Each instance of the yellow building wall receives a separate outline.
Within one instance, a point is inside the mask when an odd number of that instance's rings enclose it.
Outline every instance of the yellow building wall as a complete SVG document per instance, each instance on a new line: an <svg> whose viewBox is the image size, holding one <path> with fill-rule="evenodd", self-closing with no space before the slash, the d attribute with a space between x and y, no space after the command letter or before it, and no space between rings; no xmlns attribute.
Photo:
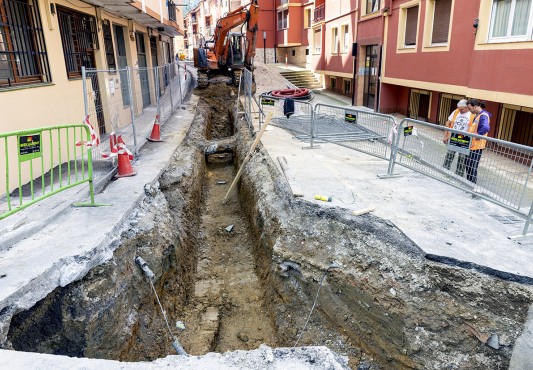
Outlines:
<svg viewBox="0 0 533 370"><path fill-rule="evenodd" d="M82 122L84 115L84 97L81 77L68 80L57 14L51 14L49 1L40 0L39 5L47 54L51 75L51 82L46 84L22 86L0 90L0 133ZM115 57L117 53L113 25L120 25L126 28L124 33L128 63L128 67L138 67L137 49L132 32L140 32L144 34L148 67L152 67L148 34L147 28L126 19L113 16L107 12L103 12L76 0L56 0L56 6L61 6L94 16L97 20L97 26L99 42L99 50L94 51L97 69L107 69L107 66L101 21L107 19L111 22ZM130 106L123 107L121 90L117 83L119 78L118 73L98 73L98 79L101 98L105 101L104 112L107 133L130 124ZM133 101L136 115L142 112L142 98L138 73L134 71L131 75L134 92ZM5 160L0 162L0 196L5 193ZM16 152L10 156L9 164L10 168L16 168L17 164ZM160 41L157 44L159 64L163 64ZM87 97L90 108L93 104L94 94L88 93ZM26 172L23 176L23 183L31 180ZM154 90L154 79L150 76L150 89ZM96 117L91 117L91 123L96 127ZM152 90L152 102L155 102L155 95ZM153 30L153 35L159 38L157 32ZM34 171L34 177L41 174ZM167 15L166 4L164 10ZM87 79L87 86L91 85Z"/></svg>

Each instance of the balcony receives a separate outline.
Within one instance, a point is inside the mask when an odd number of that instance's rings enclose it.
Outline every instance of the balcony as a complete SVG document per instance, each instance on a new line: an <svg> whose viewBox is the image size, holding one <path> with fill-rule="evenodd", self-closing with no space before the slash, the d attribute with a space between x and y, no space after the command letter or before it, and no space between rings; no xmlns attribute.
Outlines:
<svg viewBox="0 0 533 370"><path fill-rule="evenodd" d="M177 18L176 17L176 4L171 0L170 0L167 2L168 12L168 18L171 22L172 21L176 22Z"/></svg>
<svg viewBox="0 0 533 370"><path fill-rule="evenodd" d="M197 22L196 15L192 15L191 18L191 24L197 24Z"/></svg>
<svg viewBox="0 0 533 370"><path fill-rule="evenodd" d="M324 4L317 6L314 10L313 24L324 20L325 16L325 4Z"/></svg>

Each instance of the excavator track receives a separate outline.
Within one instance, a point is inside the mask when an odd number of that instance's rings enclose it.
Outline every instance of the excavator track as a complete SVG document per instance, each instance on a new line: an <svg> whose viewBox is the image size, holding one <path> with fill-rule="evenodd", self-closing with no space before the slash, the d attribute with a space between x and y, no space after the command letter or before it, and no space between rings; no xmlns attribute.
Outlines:
<svg viewBox="0 0 533 370"><path fill-rule="evenodd" d="M198 89L199 88L207 88L208 84L209 84L208 79L208 74L202 71L198 71L197 74Z"/></svg>

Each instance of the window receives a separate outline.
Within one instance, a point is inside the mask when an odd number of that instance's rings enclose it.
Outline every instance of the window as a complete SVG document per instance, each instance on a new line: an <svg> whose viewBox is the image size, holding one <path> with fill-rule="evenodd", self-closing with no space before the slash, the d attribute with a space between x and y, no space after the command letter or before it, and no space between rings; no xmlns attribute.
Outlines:
<svg viewBox="0 0 533 370"><path fill-rule="evenodd" d="M343 90L345 95L347 95L351 93L351 80L348 79L344 79L343 82Z"/></svg>
<svg viewBox="0 0 533 370"><path fill-rule="evenodd" d="M341 26L342 44L342 50L341 48L342 53L346 53L349 51L350 41L349 29L349 25L343 25Z"/></svg>
<svg viewBox="0 0 533 370"><path fill-rule="evenodd" d="M98 48L98 41L95 18L89 15L58 6L57 9L60 31L68 77L73 78L81 77L81 72L82 66L89 68L96 68L94 53Z"/></svg>
<svg viewBox="0 0 533 370"><path fill-rule="evenodd" d="M452 0L436 0L434 5L433 24L431 44L440 44L448 42L448 38L450 21Z"/></svg>
<svg viewBox="0 0 533 370"><path fill-rule="evenodd" d="M45 82L51 82L51 77L38 6L37 0L23 0L19 1L9 0L0 0L0 87Z"/></svg>
<svg viewBox="0 0 533 370"><path fill-rule="evenodd" d="M310 28L312 23L312 13L311 8L307 8L305 9L304 10L304 28Z"/></svg>
<svg viewBox="0 0 533 370"><path fill-rule="evenodd" d="M121 83L121 92L123 104L124 108L125 107L130 105L129 91L127 71L125 69L127 65L126 46L124 36L124 28L118 25L114 25L114 29L115 39L117 47L117 58Z"/></svg>
<svg viewBox="0 0 533 370"><path fill-rule="evenodd" d="M523 41L532 39L532 31L533 24L532 20L533 4L533 0L494 0L492 6L492 11L489 38L490 41Z"/></svg>
<svg viewBox="0 0 533 370"><path fill-rule="evenodd" d="M337 87L336 83L337 81L336 82L336 77L330 77L331 90L334 91L336 91Z"/></svg>
<svg viewBox="0 0 533 370"><path fill-rule="evenodd" d="M367 0L366 3L366 14L374 13L375 12L379 10L380 4L380 0Z"/></svg>
<svg viewBox="0 0 533 370"><path fill-rule="evenodd" d="M116 62L114 52L113 42L112 37L110 24L108 20L103 22L102 28L104 41L104 45L106 58L108 69L116 69Z"/></svg>
<svg viewBox="0 0 533 370"><path fill-rule="evenodd" d="M321 53L322 33L320 28L314 30L314 35L313 39L314 51L315 54L319 54Z"/></svg>
<svg viewBox="0 0 533 370"><path fill-rule="evenodd" d="M338 53L339 45L338 28L332 28L332 43L331 50L332 54L336 54Z"/></svg>
<svg viewBox="0 0 533 370"><path fill-rule="evenodd" d="M416 45L417 31L418 17L418 13L419 5L412 7L406 9L406 17L405 38L404 45L407 47Z"/></svg>
<svg viewBox="0 0 533 370"><path fill-rule="evenodd" d="M277 29L279 30L288 28L288 9L287 9L277 13Z"/></svg>

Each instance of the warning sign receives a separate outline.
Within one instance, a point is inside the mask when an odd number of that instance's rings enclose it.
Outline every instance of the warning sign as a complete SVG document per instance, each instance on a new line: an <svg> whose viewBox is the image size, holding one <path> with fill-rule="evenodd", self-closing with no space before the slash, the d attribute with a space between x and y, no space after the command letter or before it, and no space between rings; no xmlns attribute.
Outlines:
<svg viewBox="0 0 533 370"><path fill-rule="evenodd" d="M471 137L458 133L451 133L451 135L448 144L448 150L454 151L459 153L462 154L469 155Z"/></svg>
<svg viewBox="0 0 533 370"><path fill-rule="evenodd" d="M413 134L413 128L415 127L411 126L406 126L408 127L405 127L403 132L404 134L404 136L409 136Z"/></svg>
<svg viewBox="0 0 533 370"><path fill-rule="evenodd" d="M357 118L355 113L345 113L345 122L350 123L356 123Z"/></svg>
<svg viewBox="0 0 533 370"><path fill-rule="evenodd" d="M261 105L272 106L276 105L275 104L275 100L273 99L262 99L261 101Z"/></svg>
<svg viewBox="0 0 533 370"><path fill-rule="evenodd" d="M42 154L41 149L41 135L39 132L38 134L18 136L19 157L19 161L26 161L35 158L41 157Z"/></svg>

